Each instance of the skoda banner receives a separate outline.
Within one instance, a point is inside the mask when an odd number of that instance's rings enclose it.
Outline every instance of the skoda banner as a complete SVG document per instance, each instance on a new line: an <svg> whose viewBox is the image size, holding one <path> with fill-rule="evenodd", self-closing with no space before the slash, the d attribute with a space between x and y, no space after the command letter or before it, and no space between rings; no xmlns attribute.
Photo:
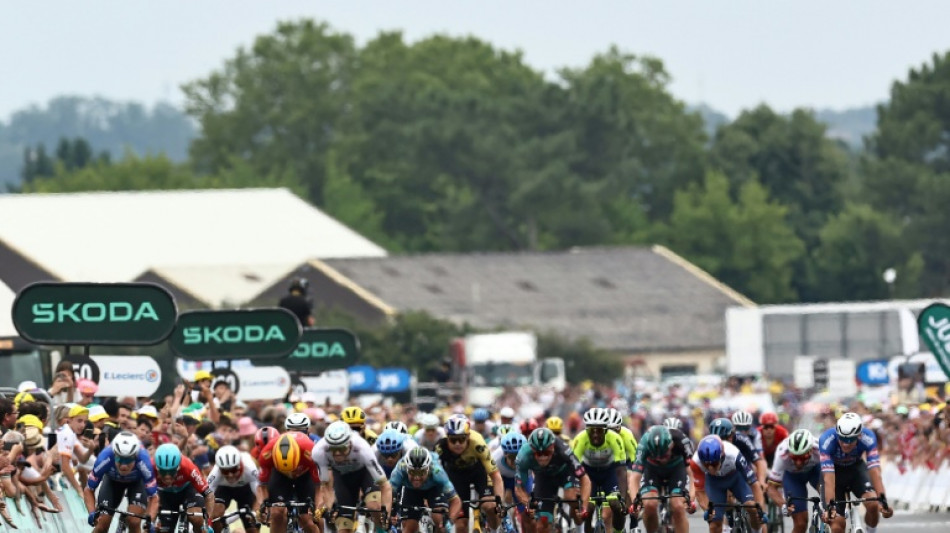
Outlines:
<svg viewBox="0 0 950 533"><path fill-rule="evenodd" d="M90 358L98 369L98 388L97 397L121 397L125 396L140 397L150 396L157 391L161 381L161 371L159 365L153 358L146 356L135 356L123 355L119 356L101 355L95 355Z"/></svg>
<svg viewBox="0 0 950 533"><path fill-rule="evenodd" d="M285 308L212 311L191 311L183 313L178 317L178 322L169 342L171 348L181 358L195 360L237 359L249 358L278 359L287 356L297 347L301 336L301 327L296 317Z"/></svg>
<svg viewBox="0 0 950 533"><path fill-rule="evenodd" d="M239 385L237 395L238 399L246 401L255 400L265 400L282 399L290 392L291 382L290 377L286 370L280 367L273 366L271 367L257 367L231 368L232 372L237 375Z"/></svg>
<svg viewBox="0 0 950 533"><path fill-rule="evenodd" d="M316 373L326 370L343 369L352 365L357 361L359 354L359 344L355 335L348 330L337 328L306 328L293 352L286 358L278 363L289 371L308 372ZM260 365L275 364L273 360L262 360L255 363Z"/></svg>
<svg viewBox="0 0 950 533"><path fill-rule="evenodd" d="M12 312L14 326L22 338L35 344L52 345L153 345L162 342L171 334L176 322L177 308L173 297L168 291L158 285L147 283L64 283L43 282L32 284L21 290L14 301Z"/></svg>

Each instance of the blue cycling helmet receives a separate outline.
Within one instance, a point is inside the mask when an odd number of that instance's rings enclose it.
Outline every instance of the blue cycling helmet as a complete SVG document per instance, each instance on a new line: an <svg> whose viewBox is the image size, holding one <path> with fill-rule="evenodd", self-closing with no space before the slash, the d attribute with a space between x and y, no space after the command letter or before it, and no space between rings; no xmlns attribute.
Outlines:
<svg viewBox="0 0 950 533"><path fill-rule="evenodd" d="M730 439L733 435L735 430L732 422L727 418L718 418L711 421L709 429L711 435L718 435L722 440Z"/></svg>
<svg viewBox="0 0 950 533"><path fill-rule="evenodd" d="M526 439L523 434L515 432L508 432L501 440L500 445L504 453L509 454L514 454L518 453L526 442Z"/></svg>
<svg viewBox="0 0 950 533"><path fill-rule="evenodd" d="M167 443L159 446L155 453L155 461L157 469L163 471L177 471L181 462L181 453L179 449L175 444Z"/></svg>
<svg viewBox="0 0 950 533"><path fill-rule="evenodd" d="M387 456L399 453L403 448L403 443L406 437L406 435L390 428L379 435L375 443L376 447L380 454Z"/></svg>
<svg viewBox="0 0 950 533"><path fill-rule="evenodd" d="M697 453L699 460L703 463L721 463L725 457L723 443L721 439L718 435L708 435L701 440L699 444Z"/></svg>
<svg viewBox="0 0 950 533"><path fill-rule="evenodd" d="M474 410L472 414L472 420L476 422L485 422L490 418L490 414L488 410L484 408L479 408Z"/></svg>

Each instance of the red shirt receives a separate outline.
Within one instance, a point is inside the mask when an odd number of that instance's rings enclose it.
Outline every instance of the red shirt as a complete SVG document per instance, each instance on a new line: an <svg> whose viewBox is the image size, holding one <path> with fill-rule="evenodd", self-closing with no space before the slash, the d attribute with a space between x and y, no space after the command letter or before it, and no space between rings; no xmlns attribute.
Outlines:
<svg viewBox="0 0 950 533"><path fill-rule="evenodd" d="M761 425L757 427L759 432L762 436L762 443L764 455L770 457L774 456L777 447L781 442L787 438L789 434L787 429L781 425L776 425L775 428L773 441L769 443L766 438Z"/></svg>
<svg viewBox="0 0 950 533"><path fill-rule="evenodd" d="M203 494L210 490L207 482L201 471L189 458L182 456L180 465L175 478L173 482L169 484L164 483L162 475L157 476L158 491L169 492L179 492L183 490L190 484L195 488L196 492ZM153 458L153 468L158 471Z"/></svg>
<svg viewBox="0 0 950 533"><path fill-rule="evenodd" d="M317 466L313 461L312 454L314 443L305 432L289 431L283 435L292 435L300 448L300 458L298 466L288 477L295 478L302 476L309 471L314 482L319 483L319 477ZM271 440L261 451L258 458L260 470L259 477L259 481L263 483L268 482L272 471L275 467L273 461L273 449L276 443L280 441L280 438Z"/></svg>

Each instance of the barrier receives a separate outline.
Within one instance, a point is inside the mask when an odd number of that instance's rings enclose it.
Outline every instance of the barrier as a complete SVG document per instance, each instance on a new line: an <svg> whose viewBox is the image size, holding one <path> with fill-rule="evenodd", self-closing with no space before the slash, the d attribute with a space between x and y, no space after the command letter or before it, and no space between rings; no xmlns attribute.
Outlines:
<svg viewBox="0 0 950 533"><path fill-rule="evenodd" d="M882 466L882 478L887 491L889 503L896 508L903 509L913 512L938 512L950 509L950 459L944 459L935 470L924 465L908 468L902 473L895 463L887 463Z"/></svg>

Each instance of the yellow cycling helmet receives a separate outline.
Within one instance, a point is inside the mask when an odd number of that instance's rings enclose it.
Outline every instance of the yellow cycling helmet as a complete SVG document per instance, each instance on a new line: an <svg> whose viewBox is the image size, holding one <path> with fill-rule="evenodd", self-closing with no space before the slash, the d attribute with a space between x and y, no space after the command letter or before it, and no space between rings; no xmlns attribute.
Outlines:
<svg viewBox="0 0 950 533"><path fill-rule="evenodd" d="M349 424L365 424L366 416L364 411L359 407L351 406L343 410L342 417L343 421Z"/></svg>
<svg viewBox="0 0 950 533"><path fill-rule="evenodd" d="M281 436L274 446L272 455L272 459L276 469L280 472L286 474L292 473L300 464L301 453L300 448L294 436L289 434L286 434Z"/></svg>
<svg viewBox="0 0 950 533"><path fill-rule="evenodd" d="M563 421L560 417L555 416L547 418L545 426L553 432L559 434L563 429Z"/></svg>

